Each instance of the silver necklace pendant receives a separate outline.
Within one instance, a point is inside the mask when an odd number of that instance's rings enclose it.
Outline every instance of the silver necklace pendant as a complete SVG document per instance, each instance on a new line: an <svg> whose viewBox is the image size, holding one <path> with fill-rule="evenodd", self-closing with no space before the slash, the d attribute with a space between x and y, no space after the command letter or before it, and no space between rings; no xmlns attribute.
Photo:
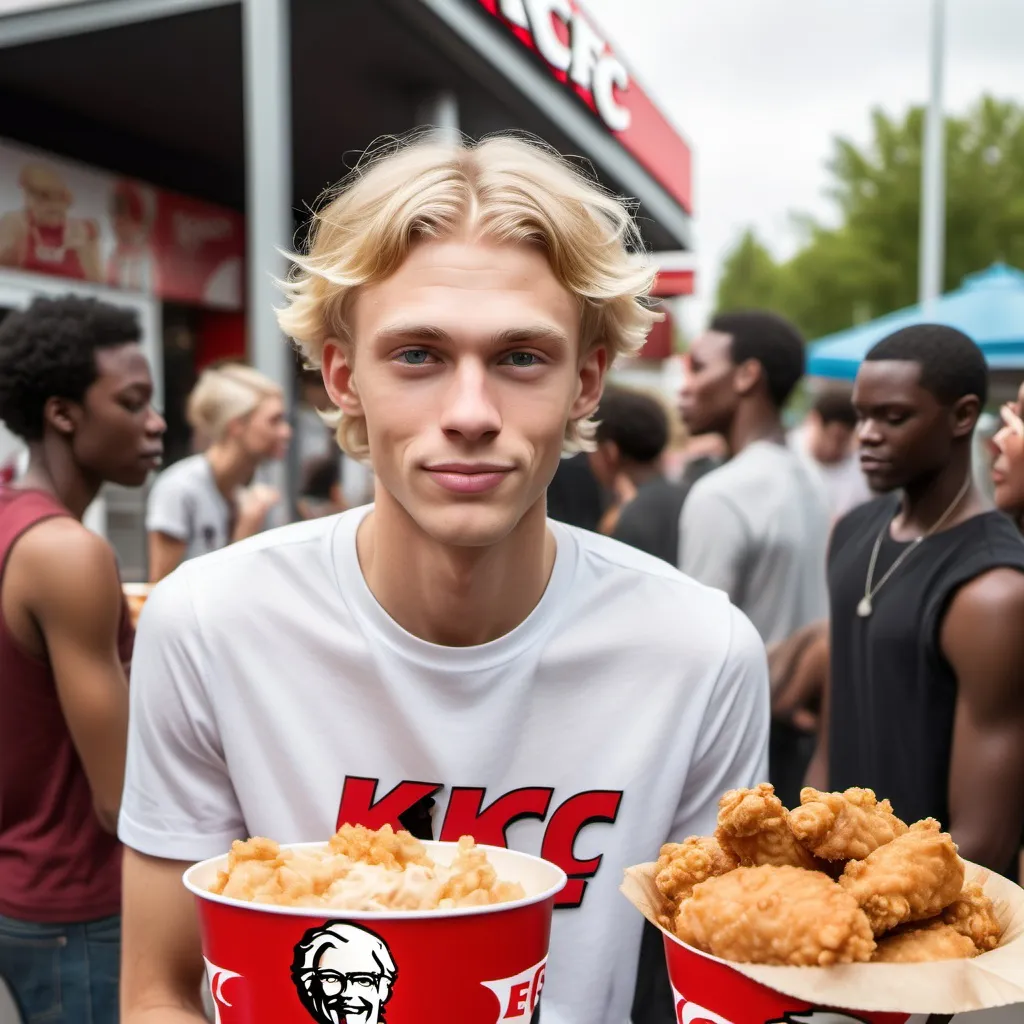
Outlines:
<svg viewBox="0 0 1024 1024"><path fill-rule="evenodd" d="M868 618L872 613L872 605L871 596L865 595L860 601L857 606L857 614L862 618Z"/></svg>

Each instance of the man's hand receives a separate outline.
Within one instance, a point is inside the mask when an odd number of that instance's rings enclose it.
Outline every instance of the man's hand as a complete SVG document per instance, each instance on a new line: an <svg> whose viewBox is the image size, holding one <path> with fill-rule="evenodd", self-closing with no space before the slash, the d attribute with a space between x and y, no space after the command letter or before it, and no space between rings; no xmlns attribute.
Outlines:
<svg viewBox="0 0 1024 1024"><path fill-rule="evenodd" d="M953 599L942 625L941 647L956 675L958 689L949 780L950 822L946 823L959 847L962 856L999 872L1007 868L1019 850L1024 812L1024 588L1024 574L1007 568L990 571L963 586Z"/></svg>
<svg viewBox="0 0 1024 1024"><path fill-rule="evenodd" d="M829 638L827 620L807 625L786 640L773 645L768 649L772 697L772 714L775 719L790 722L794 727L813 733L818 727L818 710L827 680L829 665Z"/></svg>
<svg viewBox="0 0 1024 1024"><path fill-rule="evenodd" d="M145 856L126 848L123 875L124 892L121 991L121 1024L193 1024L206 1021L201 998L204 969L194 898L182 885L181 876L188 864Z"/></svg>
<svg viewBox="0 0 1024 1024"><path fill-rule="evenodd" d="M267 514L281 501L281 495L275 488L262 484L255 484L241 492L237 500L238 520L232 540L238 541L259 533L263 528Z"/></svg>

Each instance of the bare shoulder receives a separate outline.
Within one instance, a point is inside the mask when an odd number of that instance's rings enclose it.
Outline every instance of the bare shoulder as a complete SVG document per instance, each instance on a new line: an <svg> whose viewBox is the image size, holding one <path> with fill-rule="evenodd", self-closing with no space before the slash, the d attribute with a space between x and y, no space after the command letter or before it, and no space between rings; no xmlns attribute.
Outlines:
<svg viewBox="0 0 1024 1024"><path fill-rule="evenodd" d="M1024 573L1011 568L997 568L986 572L966 583L954 596L942 624L940 646L953 667L962 688L992 696L1020 690L1018 684L1024 654Z"/></svg>
<svg viewBox="0 0 1024 1024"><path fill-rule="evenodd" d="M41 602L57 607L80 598L103 604L113 601L120 602L120 584L115 556L109 544L75 519L68 517L58 517L40 522L25 534L12 553L9 571L17 576L19 587L36 606Z"/></svg>
<svg viewBox="0 0 1024 1024"><path fill-rule="evenodd" d="M1011 619L1016 627L1024 626L1024 572L1008 567L1001 567L984 572L961 587L952 600L947 617L975 621L1005 623Z"/></svg>

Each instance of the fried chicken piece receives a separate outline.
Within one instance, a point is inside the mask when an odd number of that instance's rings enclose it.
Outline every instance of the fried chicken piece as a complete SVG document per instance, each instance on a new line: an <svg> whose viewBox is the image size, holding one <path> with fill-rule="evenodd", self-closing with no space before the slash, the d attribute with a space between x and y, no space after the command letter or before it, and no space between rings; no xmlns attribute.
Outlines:
<svg viewBox="0 0 1024 1024"><path fill-rule="evenodd" d="M238 840L234 841L228 857L227 870L219 872L216 880L210 887L210 892L244 900L252 900L255 894L278 888L276 884L277 869L283 864L279 844L266 838L255 837L245 841Z"/></svg>
<svg viewBox="0 0 1024 1024"><path fill-rule="evenodd" d="M499 881L495 869L488 859L486 851L479 848L471 837L464 836L459 839L457 854L451 865L452 874L445 883L440 896L439 908L486 905L525 898L525 891L520 884Z"/></svg>
<svg viewBox="0 0 1024 1024"><path fill-rule="evenodd" d="M692 897L682 903L675 924L675 933L681 940L709 954L737 962L800 966L820 966L869 961L876 947L867 918L851 895L822 873L789 866L766 866L742 867L694 886Z"/></svg>
<svg viewBox="0 0 1024 1024"><path fill-rule="evenodd" d="M776 795L771 784L763 783L752 789L738 789L727 792L720 800L716 837L723 848L732 851L742 867L766 865L800 867L812 870L822 867L810 853L800 844L791 830L788 812Z"/></svg>
<svg viewBox="0 0 1024 1024"><path fill-rule="evenodd" d="M431 866L425 847L407 831L396 832L387 824L375 831L359 825L344 824L329 841L330 852L367 864L380 865L392 870L401 870L408 864Z"/></svg>
<svg viewBox="0 0 1024 1024"><path fill-rule="evenodd" d="M965 868L951 837L942 831L934 818L913 824L909 831L878 848L862 861L850 860L838 883L856 899L867 915L876 936L903 924L934 917L955 901L960 894L964 882Z"/></svg>
<svg viewBox="0 0 1024 1024"><path fill-rule="evenodd" d="M869 789L851 788L841 793L823 793L809 787L801 791L801 806L790 812L790 825L793 832L805 847L817 857L830 861L862 860L877 849L908 831L908 826L895 815L888 800L878 801L874 792Z"/></svg>
<svg viewBox="0 0 1024 1024"><path fill-rule="evenodd" d="M962 935L971 939L979 952L987 952L997 947L1002 933L1002 929L991 899L985 895L982 886L977 883L967 883L956 901L946 908L942 915L942 921Z"/></svg>
<svg viewBox="0 0 1024 1024"><path fill-rule="evenodd" d="M738 867L739 862L731 850L724 849L715 837L691 836L681 844L669 843L662 846L656 868L655 882L667 905L665 909L668 917L673 919L682 901L690 897L695 885L710 878L722 875ZM665 925L670 931L672 926L670 919Z"/></svg>
<svg viewBox="0 0 1024 1024"><path fill-rule="evenodd" d="M901 929L879 940L872 962L897 963L917 963L970 958L979 954L973 941L950 926L941 922L931 922L923 926Z"/></svg>

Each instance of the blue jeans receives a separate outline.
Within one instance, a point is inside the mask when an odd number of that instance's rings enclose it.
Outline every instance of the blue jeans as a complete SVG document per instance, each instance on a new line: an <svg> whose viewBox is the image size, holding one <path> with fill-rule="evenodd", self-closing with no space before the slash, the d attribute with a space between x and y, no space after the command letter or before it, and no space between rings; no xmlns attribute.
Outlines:
<svg viewBox="0 0 1024 1024"><path fill-rule="evenodd" d="M23 922L0 916L0 975L9 987L24 1024L117 1024L120 941L120 917L113 917L85 923L52 925Z"/></svg>

